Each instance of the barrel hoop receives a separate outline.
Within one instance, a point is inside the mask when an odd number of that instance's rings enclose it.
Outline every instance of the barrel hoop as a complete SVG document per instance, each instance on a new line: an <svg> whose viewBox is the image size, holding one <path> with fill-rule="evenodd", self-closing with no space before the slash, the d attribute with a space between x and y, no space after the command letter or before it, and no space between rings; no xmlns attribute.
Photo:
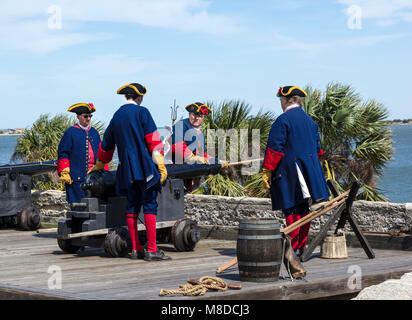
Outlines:
<svg viewBox="0 0 412 320"><path fill-rule="evenodd" d="M242 224L276 224L274 223L279 224L278 220L274 219L270 219L264 220L265 219L259 220L250 220L246 219L244 220L240 220L239 223Z"/></svg>
<svg viewBox="0 0 412 320"><path fill-rule="evenodd" d="M245 276L242 274L240 274L240 277L241 281L259 282L275 282L279 280L279 276L267 278L265 277L258 277L260 278Z"/></svg>
<svg viewBox="0 0 412 320"><path fill-rule="evenodd" d="M240 224L239 227L239 229L244 230L260 230L264 229L273 230L280 230L280 225L278 224L269 224L263 225L245 224Z"/></svg>
<svg viewBox="0 0 412 320"><path fill-rule="evenodd" d="M281 239L281 235L245 235L238 235L237 239L240 240L266 240L277 239Z"/></svg>
<svg viewBox="0 0 412 320"><path fill-rule="evenodd" d="M250 262L238 261L238 265L241 266L259 267L265 267L278 266L280 265L280 261L270 262Z"/></svg>

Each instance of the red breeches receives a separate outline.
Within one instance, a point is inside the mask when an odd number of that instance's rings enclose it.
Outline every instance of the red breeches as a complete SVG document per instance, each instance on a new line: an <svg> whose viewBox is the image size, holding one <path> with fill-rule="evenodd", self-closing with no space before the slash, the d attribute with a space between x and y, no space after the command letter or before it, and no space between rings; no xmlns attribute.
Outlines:
<svg viewBox="0 0 412 320"><path fill-rule="evenodd" d="M137 223L138 215L134 213L126 213L126 219L132 245L132 249L135 251L142 252L144 251L139 239ZM156 215L152 214L144 214L144 217L147 237L148 245L148 251L153 252L157 252L156 239Z"/></svg>
<svg viewBox="0 0 412 320"><path fill-rule="evenodd" d="M293 231L288 234L292 239L291 244L294 250L301 248L299 249L301 249L305 248L308 235L310 227L310 222L308 222L308 223L297 229ZM308 214L309 213L304 213L306 214L291 214L287 216L286 217L286 225L288 226L299 220Z"/></svg>

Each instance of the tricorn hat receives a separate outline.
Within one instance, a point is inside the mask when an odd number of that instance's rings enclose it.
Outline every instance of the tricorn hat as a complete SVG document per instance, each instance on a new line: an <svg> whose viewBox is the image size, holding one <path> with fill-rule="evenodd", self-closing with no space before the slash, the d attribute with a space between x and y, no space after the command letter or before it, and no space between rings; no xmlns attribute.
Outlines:
<svg viewBox="0 0 412 320"><path fill-rule="evenodd" d="M196 114L200 114L207 115L212 111L210 107L205 104L199 102L195 102L187 106L186 107L185 109L189 112L195 113Z"/></svg>
<svg viewBox="0 0 412 320"><path fill-rule="evenodd" d="M67 111L73 112L77 114L78 115L80 115L84 113L92 113L96 111L96 110L93 104L91 103L78 103L69 107Z"/></svg>
<svg viewBox="0 0 412 320"><path fill-rule="evenodd" d="M283 86L285 87L280 87L277 93L277 97L286 97L288 98L294 96L306 97L307 95L307 93L302 89L296 86Z"/></svg>
<svg viewBox="0 0 412 320"><path fill-rule="evenodd" d="M132 84L125 85L118 89L117 94L118 94L127 95L125 94L144 96L147 92L147 91L146 87L141 85L142 84L134 83L130 83Z"/></svg>

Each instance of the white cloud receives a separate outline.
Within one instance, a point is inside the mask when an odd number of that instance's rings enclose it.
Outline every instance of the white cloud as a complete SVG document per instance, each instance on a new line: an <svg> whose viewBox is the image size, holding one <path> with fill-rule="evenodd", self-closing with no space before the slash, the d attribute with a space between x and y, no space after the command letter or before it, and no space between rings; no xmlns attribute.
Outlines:
<svg viewBox="0 0 412 320"><path fill-rule="evenodd" d="M98 33L64 32L53 30L49 30L45 21L38 19L36 20L30 20L17 23L2 25L0 29L0 43L3 53L7 53L9 51L16 51L33 53L38 54L44 54L66 47L93 41L98 41L113 38L113 34Z"/></svg>
<svg viewBox="0 0 412 320"><path fill-rule="evenodd" d="M353 5L359 6L362 10L362 19L372 19L377 20L379 25L390 25L395 22L403 21L412 22L412 0L337 0L337 2L345 5L349 7Z"/></svg>
<svg viewBox="0 0 412 320"><path fill-rule="evenodd" d="M270 47L275 50L285 50L292 51L299 55L306 57L312 57L324 52L332 52L338 50L349 50L376 45L383 42L393 40L406 38L411 36L411 34L404 33L402 34L394 34L371 36L367 36L345 39L340 39L328 41L313 43L279 35L275 35L272 37L274 44Z"/></svg>
<svg viewBox="0 0 412 320"><path fill-rule="evenodd" d="M48 0L1 0L0 5L0 45L11 50L27 50L33 53L47 53L65 47L92 41L104 40L115 36L114 34L99 33L97 30L92 33L84 31L84 24L90 22L125 23L137 24L150 27L157 27L173 29L185 32L191 32L213 34L229 34L237 30L236 24L232 19L222 15L209 13L210 3L203 0L125 0L121 1L103 0L85 0L81 1L65 0L56 1ZM47 26L52 14L47 12L49 7L56 4L61 8L62 20L62 30L52 30Z"/></svg>

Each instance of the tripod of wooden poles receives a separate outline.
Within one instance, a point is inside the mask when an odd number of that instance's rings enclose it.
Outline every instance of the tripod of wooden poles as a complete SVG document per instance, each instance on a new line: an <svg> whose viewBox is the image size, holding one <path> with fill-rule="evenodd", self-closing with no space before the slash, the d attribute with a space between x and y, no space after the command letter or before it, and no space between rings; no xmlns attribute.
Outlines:
<svg viewBox="0 0 412 320"><path fill-rule="evenodd" d="M321 207L314 211L306 215L306 216L290 225L285 228L279 231L284 234L288 234L313 220L330 211L335 208L340 206L345 203L346 199L350 193L350 189L327 202ZM223 264L216 270L216 274L220 273L231 267L237 263L237 258L234 258Z"/></svg>

